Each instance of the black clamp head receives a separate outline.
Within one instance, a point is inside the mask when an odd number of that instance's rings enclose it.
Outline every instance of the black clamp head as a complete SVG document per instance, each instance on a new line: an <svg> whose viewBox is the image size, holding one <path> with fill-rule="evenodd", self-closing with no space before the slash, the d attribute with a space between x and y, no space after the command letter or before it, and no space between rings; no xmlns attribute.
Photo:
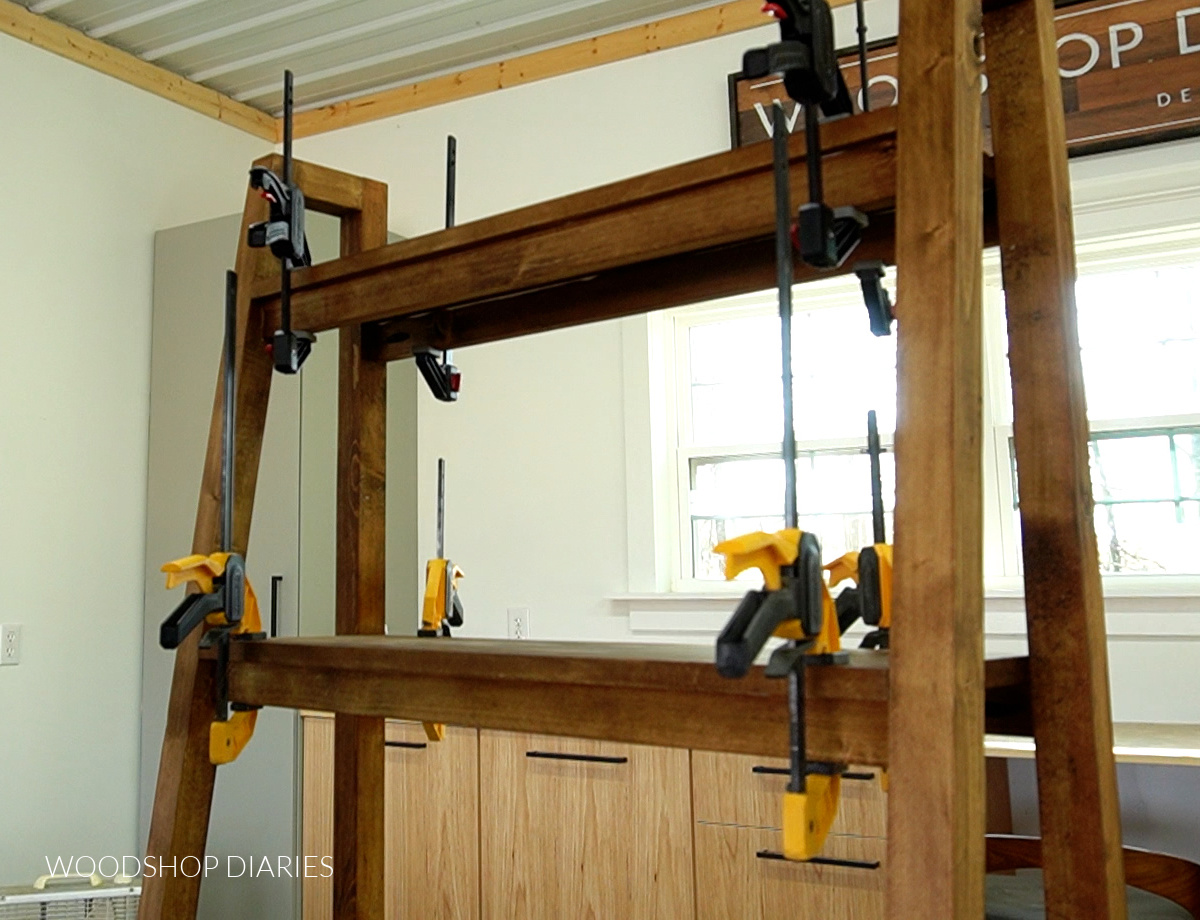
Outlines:
<svg viewBox="0 0 1200 920"><path fill-rule="evenodd" d="M821 106L827 115L850 114L850 99L838 66L834 40L832 13L826 0L776 0L766 4L762 11L772 15L780 25L781 41L773 45L748 51L743 58L743 72L746 77L757 79L772 74L781 75L789 97L800 104Z"/></svg>
<svg viewBox="0 0 1200 920"><path fill-rule="evenodd" d="M449 352L425 346L413 348L413 353L416 364L432 393L439 401L452 402L457 400L461 386L461 372L449 360Z"/></svg>
<svg viewBox="0 0 1200 920"><path fill-rule="evenodd" d="M297 374L310 352L317 338L311 333L293 330L277 330L274 334L271 345L271 350L275 371L286 374Z"/></svg>
<svg viewBox="0 0 1200 920"><path fill-rule="evenodd" d="M821 270L839 268L857 247L868 224L868 217L853 207L831 208L823 202L813 201L800 206L798 215L796 243L801 257L806 264Z"/></svg>
<svg viewBox="0 0 1200 920"><path fill-rule="evenodd" d="M303 193L296 184L288 185L274 173L265 167L253 167L250 172L250 186L259 191L270 204L270 216L268 221L252 224L248 231L248 245L253 248L268 247L277 258L290 261L294 265L311 265L311 258L306 241L305 222L305 206Z"/></svg>
<svg viewBox="0 0 1200 920"><path fill-rule="evenodd" d="M860 282L864 299L868 312L871 332L876 336L890 335L894 314L889 294L882 284L884 276L884 263L880 261L863 261L855 264L854 271Z"/></svg>

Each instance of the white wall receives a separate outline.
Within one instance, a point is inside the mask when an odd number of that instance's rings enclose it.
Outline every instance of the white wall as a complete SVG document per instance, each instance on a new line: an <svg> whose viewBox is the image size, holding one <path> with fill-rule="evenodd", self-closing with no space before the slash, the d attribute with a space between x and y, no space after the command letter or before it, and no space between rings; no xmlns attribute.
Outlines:
<svg viewBox="0 0 1200 920"><path fill-rule="evenodd" d="M24 624L24 651L20 666L0 668L0 885L26 883L45 870L47 854L136 854L137 787L153 234L154 230L241 210L248 161L264 152L264 142L16 40L0 34L0 247L0 586L0 621Z"/></svg>

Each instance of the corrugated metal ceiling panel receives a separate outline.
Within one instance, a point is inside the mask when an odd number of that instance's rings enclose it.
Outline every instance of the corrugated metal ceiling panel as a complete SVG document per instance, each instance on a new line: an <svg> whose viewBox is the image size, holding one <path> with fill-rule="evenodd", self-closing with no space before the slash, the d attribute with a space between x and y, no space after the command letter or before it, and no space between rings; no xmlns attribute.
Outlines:
<svg viewBox="0 0 1200 920"><path fill-rule="evenodd" d="M277 115L283 68L294 70L297 108L310 108L549 45L708 4L683 0L20 0L33 12L42 13L181 75Z"/></svg>

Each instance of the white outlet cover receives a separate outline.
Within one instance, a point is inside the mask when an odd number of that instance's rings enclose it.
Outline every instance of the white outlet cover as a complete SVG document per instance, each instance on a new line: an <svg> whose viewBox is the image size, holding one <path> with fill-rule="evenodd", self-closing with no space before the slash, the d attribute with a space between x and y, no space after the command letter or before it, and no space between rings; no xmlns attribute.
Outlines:
<svg viewBox="0 0 1200 920"><path fill-rule="evenodd" d="M529 639L531 634L530 629L530 613L529 608L521 607L509 607L507 611L507 633L509 639Z"/></svg>
<svg viewBox="0 0 1200 920"><path fill-rule="evenodd" d="M0 665L17 665L20 660L21 634L21 626L12 624L0 625Z"/></svg>

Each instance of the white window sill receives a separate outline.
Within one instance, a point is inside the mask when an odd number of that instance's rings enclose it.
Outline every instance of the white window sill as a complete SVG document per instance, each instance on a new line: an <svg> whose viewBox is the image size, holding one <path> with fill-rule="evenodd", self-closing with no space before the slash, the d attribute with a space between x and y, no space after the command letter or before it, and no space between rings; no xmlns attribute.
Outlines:
<svg viewBox="0 0 1200 920"><path fill-rule="evenodd" d="M1188 576L1129 576L1105 578L1106 626L1109 639L1200 639L1200 578ZM615 614L627 616L632 634L664 634L686 638L712 637L722 629L746 585L723 587L710 591L646 592L609 596ZM992 638L1024 638L1026 634L1023 585L1020 579L989 580L985 586L985 634ZM863 631L859 624L849 632L851 636Z"/></svg>

